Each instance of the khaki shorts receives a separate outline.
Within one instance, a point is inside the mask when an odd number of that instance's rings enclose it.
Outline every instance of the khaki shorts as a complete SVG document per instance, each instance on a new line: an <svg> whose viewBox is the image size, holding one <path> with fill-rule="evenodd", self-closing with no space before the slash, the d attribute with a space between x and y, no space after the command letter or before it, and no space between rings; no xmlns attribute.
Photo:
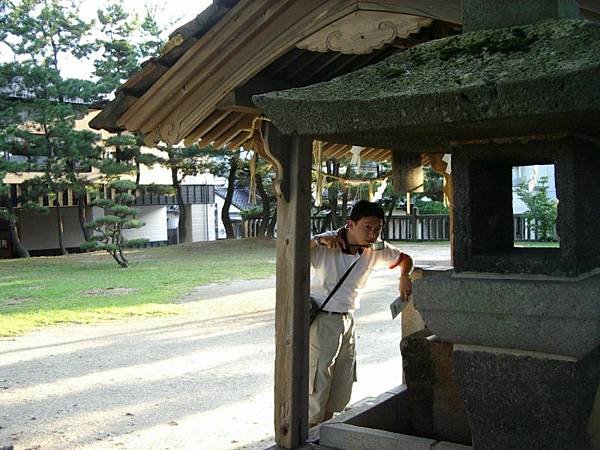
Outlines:
<svg viewBox="0 0 600 450"><path fill-rule="evenodd" d="M335 412L343 410L350 400L353 382L356 381L356 371L354 319L351 313L345 316L321 312L310 327L309 384L309 423L315 424L323 421L326 411Z"/></svg>

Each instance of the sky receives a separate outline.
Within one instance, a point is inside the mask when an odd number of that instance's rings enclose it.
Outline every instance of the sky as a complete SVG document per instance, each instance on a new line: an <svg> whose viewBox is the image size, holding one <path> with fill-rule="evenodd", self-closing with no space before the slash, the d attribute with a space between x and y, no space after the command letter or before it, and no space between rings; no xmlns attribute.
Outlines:
<svg viewBox="0 0 600 450"><path fill-rule="evenodd" d="M125 9L131 12L136 12L142 17L145 4L156 5L159 11L158 18L159 25L164 29L164 38L166 39L170 33L180 26L192 20L207 7L212 3L212 0L195 0L187 2L183 2L180 0L122 0L122 4ZM61 68L62 77L73 78L90 79L93 68L91 61L80 61L74 58L67 58ZM107 2L100 0L82 0L81 15L85 20L89 20L95 17L97 9L105 5ZM5 61L10 58L6 48L0 48L0 62Z"/></svg>

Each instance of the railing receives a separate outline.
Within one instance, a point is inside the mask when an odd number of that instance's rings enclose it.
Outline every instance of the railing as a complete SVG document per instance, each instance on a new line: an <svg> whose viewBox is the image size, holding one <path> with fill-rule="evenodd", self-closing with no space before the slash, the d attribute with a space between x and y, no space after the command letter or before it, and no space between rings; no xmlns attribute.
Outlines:
<svg viewBox="0 0 600 450"><path fill-rule="evenodd" d="M444 214L426 215L410 214L412 215L403 215L393 216L387 220L382 232L384 240L432 241L450 240L450 225L449 216ZM513 218L514 222L514 241L534 241L538 238L522 214L515 214ZM243 237L257 237L262 219L255 219L247 219L242 222ZM313 235L326 231L329 227L329 219L325 217L311 217L311 231ZM554 237L558 238L555 230Z"/></svg>
<svg viewBox="0 0 600 450"><path fill-rule="evenodd" d="M513 214L513 219L514 241L535 241L539 239L535 231L535 219L531 222L527 219L521 214ZM558 236L557 231L555 226L552 232L552 236L554 240L558 240Z"/></svg>
<svg viewBox="0 0 600 450"><path fill-rule="evenodd" d="M262 218L253 218L251 219L246 219L242 221L242 237L257 237L259 234L260 227L262 223Z"/></svg>
<svg viewBox="0 0 600 450"><path fill-rule="evenodd" d="M383 230L383 237L387 240L437 241L450 239L450 223L448 215L420 215L412 214L401 216L392 216L386 223Z"/></svg>

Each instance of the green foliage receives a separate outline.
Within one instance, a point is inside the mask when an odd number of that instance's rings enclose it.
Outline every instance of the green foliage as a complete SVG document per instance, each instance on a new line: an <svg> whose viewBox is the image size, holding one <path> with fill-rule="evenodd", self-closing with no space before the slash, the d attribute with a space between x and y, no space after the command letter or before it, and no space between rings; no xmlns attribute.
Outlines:
<svg viewBox="0 0 600 450"><path fill-rule="evenodd" d="M421 216L421 214L448 214L448 208L440 201L432 200L434 201L424 201L419 199L415 201L414 206L418 208L418 212Z"/></svg>
<svg viewBox="0 0 600 450"><path fill-rule="evenodd" d="M243 210L240 212L242 219L246 220L249 219L261 218L262 216L263 211L262 207L258 206L256 207L255 207Z"/></svg>
<svg viewBox="0 0 600 450"><path fill-rule="evenodd" d="M548 242L556 240L554 231L557 217L557 202L548 198L548 177L545 176L540 178L539 182L533 191L529 191L527 182L523 179L516 188L516 192L518 196L528 208L524 215L528 223L530 230L534 232L538 241Z"/></svg>
<svg viewBox="0 0 600 450"><path fill-rule="evenodd" d="M20 201L34 206L40 196L59 197L69 188L77 195L83 195L89 182L84 174L101 155L95 133L74 130L75 120L82 118L86 110L85 105L95 99L95 90L92 82L84 80L65 79L60 72L68 57L85 58L92 50L88 40L91 23L82 21L76 4L62 0L23 0L18 2L5 2L1 9L4 27L3 42L12 51L13 61L0 64L0 91L3 97L0 112L0 147L6 155L19 156L25 159L23 170L36 171L41 173L24 184ZM66 253L63 243L60 209L57 202L57 221L58 239L62 252Z"/></svg>
<svg viewBox="0 0 600 450"><path fill-rule="evenodd" d="M138 248L143 247L150 241L147 239L143 238L140 238L136 239L127 240L125 245L129 248Z"/></svg>
<svg viewBox="0 0 600 450"><path fill-rule="evenodd" d="M109 185L109 187L119 192L119 193L123 193L128 190L135 190L137 187L136 183L133 182L129 180L123 180L125 179L121 180L116 180L112 181Z"/></svg>
<svg viewBox="0 0 600 450"><path fill-rule="evenodd" d="M138 70L140 61L159 55L164 43L160 36L161 30L156 21L158 12L156 8L146 7L144 15L141 19L136 14L132 14L122 7L122 2L112 0L105 4L102 8L97 10L97 15L99 27L94 44L100 55L94 62L95 69L94 74L98 78L97 85L98 94L110 94L134 73Z"/></svg>
<svg viewBox="0 0 600 450"><path fill-rule="evenodd" d="M128 190L135 190L136 184L127 180L115 180L110 183L110 187L117 192L113 199L103 198L94 200L93 204L104 209L104 216L99 217L93 221L86 224L85 226L95 231L94 237L80 247L86 251L103 250L109 253L120 266L125 268L130 265L123 253L123 248L127 246L127 241L123 235L123 230L140 228L144 226L144 222L134 218L141 211L131 206L135 198Z"/></svg>

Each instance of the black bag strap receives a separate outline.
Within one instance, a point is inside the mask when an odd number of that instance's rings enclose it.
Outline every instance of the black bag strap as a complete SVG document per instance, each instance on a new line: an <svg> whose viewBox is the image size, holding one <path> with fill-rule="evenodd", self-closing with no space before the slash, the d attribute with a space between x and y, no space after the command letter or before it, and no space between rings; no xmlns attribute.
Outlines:
<svg viewBox="0 0 600 450"><path fill-rule="evenodd" d="M352 263L345 273L340 279L336 285L319 308L313 319L309 321L309 326L314 319L323 309L339 288L347 277L353 268L360 259L360 256Z"/></svg>

